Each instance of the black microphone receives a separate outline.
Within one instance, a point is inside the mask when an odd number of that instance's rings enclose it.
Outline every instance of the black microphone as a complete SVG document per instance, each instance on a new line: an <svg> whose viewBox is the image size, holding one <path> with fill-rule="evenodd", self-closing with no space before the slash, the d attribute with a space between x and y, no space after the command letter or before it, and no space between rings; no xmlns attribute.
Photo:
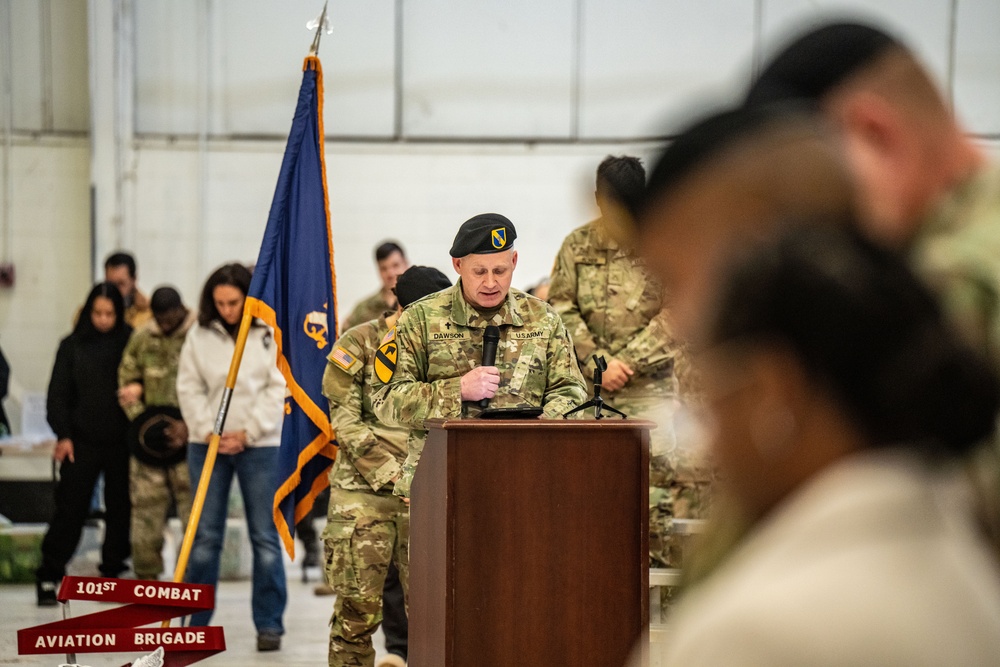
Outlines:
<svg viewBox="0 0 1000 667"><path fill-rule="evenodd" d="M496 357L497 348L499 341L499 328L494 325L490 325L485 328L483 343L483 349L482 366L494 366ZM484 398L479 401L480 408L484 409L488 408L490 402L490 398Z"/></svg>

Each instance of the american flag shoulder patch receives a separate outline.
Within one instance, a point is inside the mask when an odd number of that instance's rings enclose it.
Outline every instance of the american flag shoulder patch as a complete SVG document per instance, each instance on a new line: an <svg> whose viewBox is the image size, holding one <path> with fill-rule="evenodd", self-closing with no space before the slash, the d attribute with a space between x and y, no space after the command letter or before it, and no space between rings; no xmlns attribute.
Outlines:
<svg viewBox="0 0 1000 667"><path fill-rule="evenodd" d="M384 336L380 342L379 347L390 341L394 340L396 332L396 328L392 327Z"/></svg>
<svg viewBox="0 0 1000 667"><path fill-rule="evenodd" d="M329 356L331 361L332 361L345 370L349 370L357 361L357 359L343 348L337 346Z"/></svg>

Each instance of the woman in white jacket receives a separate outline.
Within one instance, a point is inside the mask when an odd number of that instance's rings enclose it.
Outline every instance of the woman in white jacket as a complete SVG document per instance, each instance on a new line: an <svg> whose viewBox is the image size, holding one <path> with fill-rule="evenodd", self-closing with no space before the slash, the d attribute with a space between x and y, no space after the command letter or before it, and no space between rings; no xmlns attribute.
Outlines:
<svg viewBox="0 0 1000 667"><path fill-rule="evenodd" d="M284 380L276 365L276 346L270 328L258 322L251 327L230 406L188 566L186 582L217 585L230 490L234 475L239 481L253 553L252 614L257 633L258 651L278 650L283 629L282 617L288 599L281 547L272 516L272 503L277 484L276 471L286 388ZM197 326L191 328L182 347L177 380L177 392L181 411L190 433L188 460L193 486L198 484L206 459L207 445L221 400L251 277L249 270L240 264L227 264L216 270L208 279L202 292ZM191 625L208 625L212 610L192 614Z"/></svg>

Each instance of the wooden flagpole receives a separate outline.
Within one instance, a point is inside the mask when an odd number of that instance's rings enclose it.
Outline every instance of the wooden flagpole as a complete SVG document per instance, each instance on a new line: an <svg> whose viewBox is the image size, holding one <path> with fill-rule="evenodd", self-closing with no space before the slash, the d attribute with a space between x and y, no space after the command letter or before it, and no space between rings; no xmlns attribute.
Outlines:
<svg viewBox="0 0 1000 667"><path fill-rule="evenodd" d="M230 403L241 363L246 342L253 318L244 304L244 310L233 353L222 399L220 404L212 434L209 441L206 458L201 474L174 573L174 582L183 582L188 562L207 493ZM170 619L162 621L162 627L170 627Z"/></svg>
<svg viewBox="0 0 1000 667"><path fill-rule="evenodd" d="M244 310L223 394L212 435L209 440L206 458L199 480L188 523L185 532L174 573L174 582L183 582L197 529L215 462L217 458L219 445L248 335L253 319L244 302ZM323 10L319 17L315 35L310 52L313 56L317 55L321 35L325 25L327 6L325 1ZM170 627L170 619L162 621L161 627Z"/></svg>

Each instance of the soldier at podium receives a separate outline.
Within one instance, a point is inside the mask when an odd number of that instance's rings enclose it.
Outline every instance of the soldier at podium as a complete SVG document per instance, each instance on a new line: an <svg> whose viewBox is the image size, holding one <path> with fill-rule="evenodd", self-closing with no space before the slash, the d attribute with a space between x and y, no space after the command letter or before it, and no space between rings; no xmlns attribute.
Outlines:
<svg viewBox="0 0 1000 667"><path fill-rule="evenodd" d="M510 286L518 255L512 246L517 235L513 224L504 216L492 213L473 216L460 227L449 254L459 279L456 285L412 304L397 321L395 339L382 346L375 364L373 409L383 423L411 428L408 440L408 456L394 493L406 497L426 438L425 420L435 418L477 417L487 405L492 408L541 407L545 418L555 418L588 399L569 334L557 313L548 304ZM490 324L500 329L494 364L483 364L484 333Z"/></svg>
<svg viewBox="0 0 1000 667"><path fill-rule="evenodd" d="M340 448L330 474L331 489L327 527L324 533L327 581L337 595L331 627L328 659L330 667L360 667L373 664L374 654L371 638L386 612L405 618L404 609L391 609L395 601L388 599L383 610L383 590L391 562L396 562L405 592L408 578L405 565L409 523L408 508L392 492L406 454L407 429L383 425L371 412L371 376L379 347L392 339L392 328L403 307L452 283L439 270L415 265L402 274L396 283L397 311L348 329L334 344L323 379L323 393L329 399L331 420ZM377 667L402 666L405 662L405 646L389 647L389 654Z"/></svg>

